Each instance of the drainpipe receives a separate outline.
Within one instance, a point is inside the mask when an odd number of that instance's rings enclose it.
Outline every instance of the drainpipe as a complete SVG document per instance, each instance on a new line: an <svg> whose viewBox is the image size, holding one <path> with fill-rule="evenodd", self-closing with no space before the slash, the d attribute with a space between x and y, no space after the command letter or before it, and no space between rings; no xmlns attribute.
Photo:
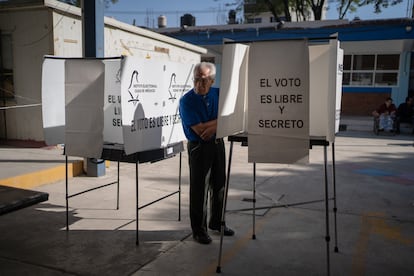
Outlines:
<svg viewBox="0 0 414 276"><path fill-rule="evenodd" d="M82 0L82 30L83 52L83 57L104 57L104 9L105 5L104 0Z"/></svg>
<svg viewBox="0 0 414 276"><path fill-rule="evenodd" d="M82 25L83 57L88 58L96 58L94 57L103 58L104 56L104 0L83 0L81 5L82 13ZM84 165L86 162L86 173L90 176L100 176L105 174L105 164L104 160L92 158L84 158Z"/></svg>

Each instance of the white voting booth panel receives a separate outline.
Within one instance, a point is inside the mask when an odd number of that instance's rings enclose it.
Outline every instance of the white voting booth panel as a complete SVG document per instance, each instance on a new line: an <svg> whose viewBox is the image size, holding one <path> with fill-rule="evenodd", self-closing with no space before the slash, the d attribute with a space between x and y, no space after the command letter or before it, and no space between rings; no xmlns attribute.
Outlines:
<svg viewBox="0 0 414 276"><path fill-rule="evenodd" d="M343 71L343 65L344 51L340 47L339 41L338 42L337 47L337 52L336 73L337 71L336 78L336 85L335 89L336 93L336 103L335 122L335 133L339 133L340 121L341 108L342 92Z"/></svg>
<svg viewBox="0 0 414 276"><path fill-rule="evenodd" d="M178 111L179 98L191 88L193 64L185 64L167 61L161 61L130 57L111 59L78 59L46 57L43 64L42 89L42 107L45 137L46 144L65 144L66 155L96 158L100 158L104 145L120 145L128 154L166 147L171 144L182 142L185 138L181 125L181 121Z"/></svg>
<svg viewBox="0 0 414 276"><path fill-rule="evenodd" d="M292 41L264 42L254 43L250 46L249 65L248 103L249 107L248 120L249 162L270 163L284 163L307 162L309 151L309 61L307 40L293 40Z"/></svg>
<svg viewBox="0 0 414 276"><path fill-rule="evenodd" d="M276 163L291 163L300 161L306 162L308 158L309 144L309 63L307 42L303 40L290 41L272 41L248 43L244 45L231 43L224 45L223 53L231 53L223 56L222 67L234 71L230 73L223 71L226 75L221 78L221 87L217 136L222 137L242 133L248 133L249 147L249 162ZM233 118L230 124L227 118ZM236 63L235 58L241 59Z"/></svg>
<svg viewBox="0 0 414 276"><path fill-rule="evenodd" d="M103 63L92 60L82 60L67 60L65 63L65 151L67 155L100 158L103 147L103 125L104 117L103 115L105 68Z"/></svg>
<svg viewBox="0 0 414 276"><path fill-rule="evenodd" d="M178 110L179 99L186 92L192 88L192 84L193 64L183 64L174 62L149 60L133 57L129 57L123 60L121 79L121 87L123 134L126 154L163 147L168 145L185 139Z"/></svg>
<svg viewBox="0 0 414 276"><path fill-rule="evenodd" d="M65 59L56 59L45 57L42 68L42 112L45 143L48 145L65 144L65 90L64 73Z"/></svg>
<svg viewBox="0 0 414 276"><path fill-rule="evenodd" d="M247 88L248 72L247 68L248 62L249 48L247 45L237 44L229 44L224 46L222 54L223 58L221 70L220 96L219 103L218 126L216 136L219 138L225 137L231 135L245 132L247 121L246 121L248 109L247 108Z"/></svg>
<svg viewBox="0 0 414 276"><path fill-rule="evenodd" d="M103 137L95 133L97 139L96 143L102 144L102 140L107 143L122 143L122 127L120 124L121 117L120 94L120 72L121 58L88 60L78 59L62 58L50 56L46 56L43 63L42 72L42 105L43 125L46 144L50 145L61 144L69 145L75 143L70 139L66 142L65 136L70 134L70 128L74 128L75 140L77 131L86 120L90 122L94 119L94 125L89 125L88 129L82 131L83 133L94 132L99 128L99 132L103 132ZM93 80L94 76L100 71L100 78ZM71 124L69 130L65 125ZM76 110L77 108L82 109L83 106L84 110ZM102 69L104 74L102 79Z"/></svg>
<svg viewBox="0 0 414 276"><path fill-rule="evenodd" d="M310 137L320 137L330 142L335 142L335 133L339 132L340 113L341 109L342 83L342 73L343 51L339 47L339 41L335 39L331 39L328 44L309 45L310 61Z"/></svg>
<svg viewBox="0 0 414 276"><path fill-rule="evenodd" d="M122 123L121 90L121 59L114 60L110 59L104 59L103 62L105 66L104 99L104 122L103 135L104 143L109 144L123 144L122 127Z"/></svg>

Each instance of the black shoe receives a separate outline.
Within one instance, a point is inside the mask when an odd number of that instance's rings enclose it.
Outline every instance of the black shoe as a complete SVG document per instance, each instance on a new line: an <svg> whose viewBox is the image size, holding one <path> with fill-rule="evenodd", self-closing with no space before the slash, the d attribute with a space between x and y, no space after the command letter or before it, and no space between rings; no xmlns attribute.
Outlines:
<svg viewBox="0 0 414 276"><path fill-rule="evenodd" d="M230 228L226 226L224 228L224 236L231 236L235 235L235 231ZM221 234L221 228L220 226L218 227L209 227L211 230L220 232Z"/></svg>
<svg viewBox="0 0 414 276"><path fill-rule="evenodd" d="M208 234L206 233L194 234L193 232L193 239L199 243L202 244L209 244L213 241L212 240Z"/></svg>

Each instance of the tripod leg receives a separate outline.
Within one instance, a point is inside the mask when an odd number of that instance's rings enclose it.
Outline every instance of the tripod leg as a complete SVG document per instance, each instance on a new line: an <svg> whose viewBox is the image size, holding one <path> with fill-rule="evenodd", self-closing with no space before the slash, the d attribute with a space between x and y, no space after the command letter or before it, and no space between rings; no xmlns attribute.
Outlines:
<svg viewBox="0 0 414 276"><path fill-rule="evenodd" d="M325 183L325 201L326 229L326 237L325 235L327 254L327 275L329 276L330 274L330 253L329 244L330 240L329 231L329 205L328 190L327 161L327 145L324 145L324 163Z"/></svg>
<svg viewBox="0 0 414 276"><path fill-rule="evenodd" d="M117 205L116 209L119 210L119 201L120 195L119 197L120 189L120 162L118 159L117 166Z"/></svg>
<svg viewBox="0 0 414 276"><path fill-rule="evenodd" d="M252 239L256 239L255 228L255 218L256 200L256 163L253 163L253 230Z"/></svg>
<svg viewBox="0 0 414 276"><path fill-rule="evenodd" d="M221 230L220 243L218 260L218 264L216 269L216 273L221 273L221 258L222 254L223 238L225 222L225 216L227 199L229 183L230 175L231 164L233 148L233 142L232 140L230 144L229 157L227 175L225 186L225 192L223 201L222 217L221 226Z"/></svg>
<svg viewBox="0 0 414 276"><path fill-rule="evenodd" d="M178 221L181 221L181 187L182 171L181 173L182 167L182 152L180 152L179 157L179 183L178 202L179 209L178 212Z"/></svg>
<svg viewBox="0 0 414 276"><path fill-rule="evenodd" d="M337 229L337 210L336 191L336 177L335 158L335 148L334 144L336 143L332 143L332 167L333 173L332 171L333 177L333 192L334 206L333 210L334 214L334 224L335 230L334 228L335 240L335 245L334 252L339 252L338 246Z"/></svg>
<svg viewBox="0 0 414 276"><path fill-rule="evenodd" d="M138 198L139 194L138 187L138 162L137 160L135 164L136 176L136 245L139 245L139 203Z"/></svg>
<svg viewBox="0 0 414 276"><path fill-rule="evenodd" d="M68 208L69 203L68 198L69 200L68 183L68 157L69 156L65 155L65 165L66 163L65 170L65 175L66 193L66 231L69 231L69 206Z"/></svg>

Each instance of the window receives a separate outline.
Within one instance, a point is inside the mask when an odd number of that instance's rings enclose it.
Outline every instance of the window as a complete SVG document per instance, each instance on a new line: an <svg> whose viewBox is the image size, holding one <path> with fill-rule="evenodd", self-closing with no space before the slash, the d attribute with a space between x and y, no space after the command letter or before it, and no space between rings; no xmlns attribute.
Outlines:
<svg viewBox="0 0 414 276"><path fill-rule="evenodd" d="M208 57L210 56L204 56L206 57L202 57L201 60L202 62L206 62L215 63L215 58L214 56Z"/></svg>
<svg viewBox="0 0 414 276"><path fill-rule="evenodd" d="M398 86L399 54L378 54L360 55L354 54L356 55L345 55L343 63L343 85L356 86L369 86L373 87Z"/></svg>
<svg viewBox="0 0 414 276"><path fill-rule="evenodd" d="M0 99L5 100L14 98L13 70L12 49L12 40L10 34L1 34L0 49Z"/></svg>
<svg viewBox="0 0 414 276"><path fill-rule="evenodd" d="M247 21L248 24L257 23L262 23L262 18L248 18Z"/></svg>
<svg viewBox="0 0 414 276"><path fill-rule="evenodd" d="M375 61L375 55L354 55L353 58L353 67L352 65L353 70L372 70L374 69Z"/></svg>

